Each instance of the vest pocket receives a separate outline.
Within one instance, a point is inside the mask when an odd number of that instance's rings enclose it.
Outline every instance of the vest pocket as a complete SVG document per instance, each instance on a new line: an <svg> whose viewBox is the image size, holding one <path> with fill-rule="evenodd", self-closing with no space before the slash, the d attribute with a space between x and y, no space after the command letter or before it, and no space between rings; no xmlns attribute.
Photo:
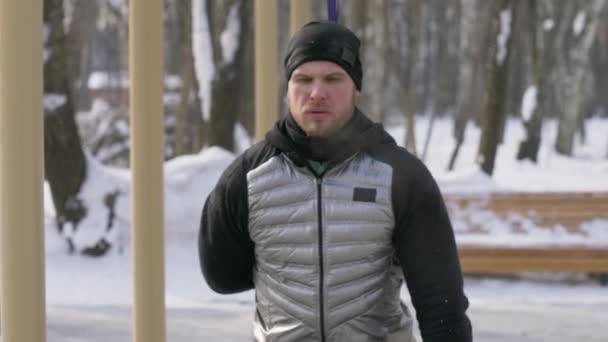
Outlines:
<svg viewBox="0 0 608 342"><path fill-rule="evenodd" d="M266 334L272 327L272 318L270 310L271 303L266 299L266 296L256 289L255 299L256 305L256 319L261 327Z"/></svg>

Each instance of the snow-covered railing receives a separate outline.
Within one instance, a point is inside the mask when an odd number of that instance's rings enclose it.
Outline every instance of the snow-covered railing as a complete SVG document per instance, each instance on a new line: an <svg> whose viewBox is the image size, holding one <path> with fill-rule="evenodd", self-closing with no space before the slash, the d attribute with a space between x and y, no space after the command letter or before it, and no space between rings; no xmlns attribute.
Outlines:
<svg viewBox="0 0 608 342"><path fill-rule="evenodd" d="M534 271L564 271L608 274L608 192L553 192L541 193L501 192L480 194L446 194L445 199L453 224L464 271L470 273L496 273Z"/></svg>

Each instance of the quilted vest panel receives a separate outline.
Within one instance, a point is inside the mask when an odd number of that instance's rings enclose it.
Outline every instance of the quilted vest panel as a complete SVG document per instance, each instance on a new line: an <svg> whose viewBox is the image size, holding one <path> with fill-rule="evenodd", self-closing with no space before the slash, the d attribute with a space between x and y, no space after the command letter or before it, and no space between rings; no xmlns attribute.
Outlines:
<svg viewBox="0 0 608 342"><path fill-rule="evenodd" d="M255 244L255 258L254 280L256 291L256 317L254 325L254 336L257 341L387 341L396 336L403 341L402 334L409 321L404 315L399 302L399 290L402 283L401 269L394 265L392 239L394 224L391 195L392 166L363 155L358 155L331 169L320 180L306 167L299 167L283 155L277 155L248 173L249 233Z"/></svg>

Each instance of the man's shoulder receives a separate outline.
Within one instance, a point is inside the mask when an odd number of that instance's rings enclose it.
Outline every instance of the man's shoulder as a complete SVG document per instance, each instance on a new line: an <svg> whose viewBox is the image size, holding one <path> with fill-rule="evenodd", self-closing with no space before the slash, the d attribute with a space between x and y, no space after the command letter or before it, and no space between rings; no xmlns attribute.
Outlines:
<svg viewBox="0 0 608 342"><path fill-rule="evenodd" d="M272 157L276 153L276 149L264 141L262 141L253 145L238 155L224 171L218 181L218 185L230 189L238 189L246 187L246 181L247 173Z"/></svg>
<svg viewBox="0 0 608 342"><path fill-rule="evenodd" d="M395 144L381 144L375 146L369 150L369 153L372 158L390 165L395 170L402 172L406 171L406 170L417 173L426 171L426 167L422 161L404 148Z"/></svg>
<svg viewBox="0 0 608 342"><path fill-rule="evenodd" d="M255 168L269 159L278 153L277 149L265 140L256 143L248 148L244 151L236 158L235 163L239 164L242 169L246 172L250 170Z"/></svg>

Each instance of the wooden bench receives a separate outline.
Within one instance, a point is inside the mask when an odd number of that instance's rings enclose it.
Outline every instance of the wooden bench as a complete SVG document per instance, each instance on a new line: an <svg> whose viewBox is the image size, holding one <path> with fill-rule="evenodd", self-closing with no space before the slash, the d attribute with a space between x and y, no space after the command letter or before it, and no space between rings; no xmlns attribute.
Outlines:
<svg viewBox="0 0 608 342"><path fill-rule="evenodd" d="M608 282L608 193L556 193L501 193L467 194L443 194L454 226L462 266L465 273L511 273L531 271L544 272L580 272L600 274L603 280Z"/></svg>

